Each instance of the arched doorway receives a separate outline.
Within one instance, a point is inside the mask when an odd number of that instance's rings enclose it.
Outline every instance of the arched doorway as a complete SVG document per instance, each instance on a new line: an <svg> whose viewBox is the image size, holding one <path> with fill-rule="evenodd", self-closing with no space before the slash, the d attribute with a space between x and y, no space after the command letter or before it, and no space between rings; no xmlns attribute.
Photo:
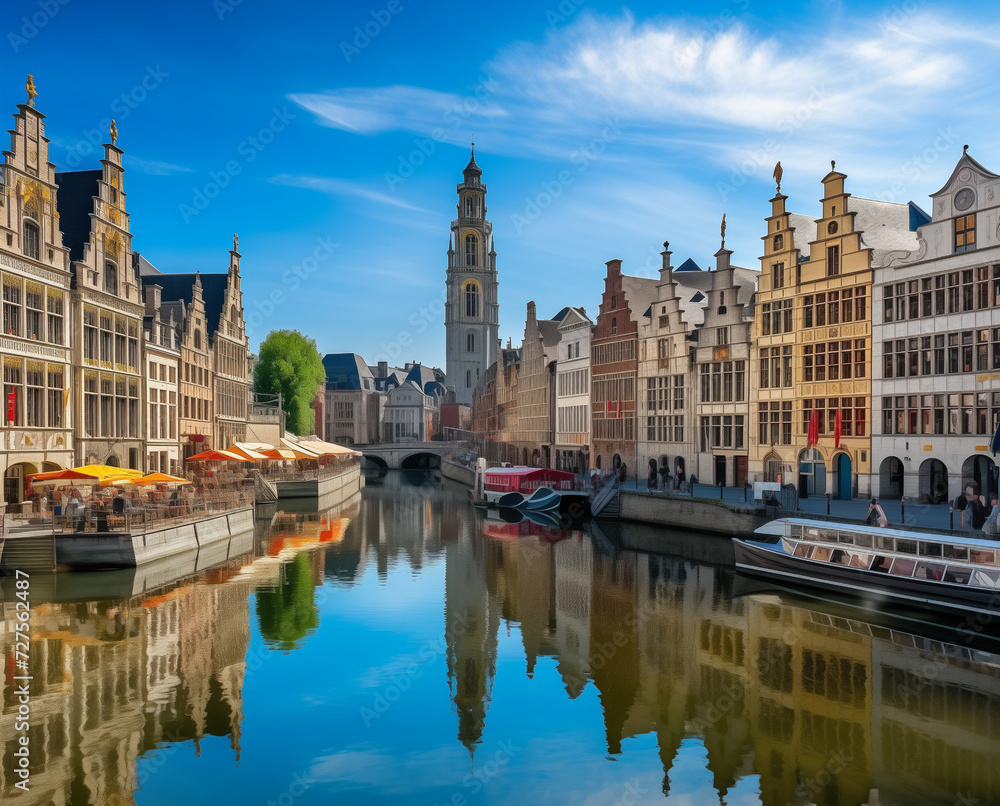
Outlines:
<svg viewBox="0 0 1000 806"><path fill-rule="evenodd" d="M4 501L9 505L18 504L24 500L25 484L25 477L38 472L37 467L31 463L24 462L15 464L8 468L4 475Z"/></svg>
<svg viewBox="0 0 1000 806"><path fill-rule="evenodd" d="M600 454L598 454L596 458L596 469L601 471L602 467L602 458Z"/></svg>
<svg viewBox="0 0 1000 806"><path fill-rule="evenodd" d="M879 496L884 499L893 500L901 500L903 492L903 463L898 457L888 457L882 461L880 467ZM929 498L931 503L939 503L934 500Z"/></svg>
<svg viewBox="0 0 1000 806"><path fill-rule="evenodd" d="M840 500L849 500L853 498L853 488L852 465L851 459L847 453L838 453L834 459L834 467L836 476L835 487L836 497Z"/></svg>
<svg viewBox="0 0 1000 806"><path fill-rule="evenodd" d="M807 497L811 495L825 496L826 490L826 467L821 453L814 447L801 452L799 458L799 478L798 491L800 497Z"/></svg>
<svg viewBox="0 0 1000 806"><path fill-rule="evenodd" d="M978 495L986 496L987 502L997 496L996 465L992 459L985 455L979 454L967 458L963 464L962 473L962 489L971 483Z"/></svg>
<svg viewBox="0 0 1000 806"><path fill-rule="evenodd" d="M612 469L617 471L621 467L622 461L620 455L616 453L613 457L612 462Z"/></svg>
<svg viewBox="0 0 1000 806"><path fill-rule="evenodd" d="M115 454L110 454L105 461L105 465L112 467L120 467L120 461Z"/></svg>
<svg viewBox="0 0 1000 806"><path fill-rule="evenodd" d="M764 481L769 482L777 482L781 481L781 467L782 469L781 458L775 453L769 453L764 460Z"/></svg>
<svg viewBox="0 0 1000 806"><path fill-rule="evenodd" d="M525 446L522 450L522 466L528 466L528 451Z"/></svg>
<svg viewBox="0 0 1000 806"><path fill-rule="evenodd" d="M946 501L950 499L948 486L948 474L946 466L939 459L926 459L919 467L919 493L922 498L925 494L929 500Z"/></svg>

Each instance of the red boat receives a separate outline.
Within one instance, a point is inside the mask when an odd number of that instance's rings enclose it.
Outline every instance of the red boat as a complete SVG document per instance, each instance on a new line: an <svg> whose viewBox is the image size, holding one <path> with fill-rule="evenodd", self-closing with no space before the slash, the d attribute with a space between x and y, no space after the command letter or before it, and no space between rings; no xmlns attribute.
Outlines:
<svg viewBox="0 0 1000 806"><path fill-rule="evenodd" d="M486 469L484 480L484 494L488 503L495 504L500 497L512 492L518 492L527 497L540 487L546 487L558 491L571 491L575 489L576 480L573 473L545 468L515 467L497 467Z"/></svg>

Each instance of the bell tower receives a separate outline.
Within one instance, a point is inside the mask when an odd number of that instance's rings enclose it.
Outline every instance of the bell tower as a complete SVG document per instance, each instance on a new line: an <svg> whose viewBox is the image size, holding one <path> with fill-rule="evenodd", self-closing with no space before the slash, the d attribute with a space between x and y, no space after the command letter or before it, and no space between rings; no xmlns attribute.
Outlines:
<svg viewBox="0 0 1000 806"><path fill-rule="evenodd" d="M445 308L447 385L455 390L456 402L471 406L473 391L485 378L487 370L497 360L498 326L498 285L492 225L486 218L486 186L481 182L482 171L475 161L473 142L471 159L463 172L464 180L457 186L458 202L456 219L451 222L446 280L447 296Z"/></svg>

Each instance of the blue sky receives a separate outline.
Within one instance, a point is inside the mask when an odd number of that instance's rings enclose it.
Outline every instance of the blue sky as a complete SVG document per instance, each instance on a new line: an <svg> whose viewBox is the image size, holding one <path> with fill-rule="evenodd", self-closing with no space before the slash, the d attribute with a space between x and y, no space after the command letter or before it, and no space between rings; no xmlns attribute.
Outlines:
<svg viewBox="0 0 1000 806"><path fill-rule="evenodd" d="M597 312L606 260L622 257L626 273L654 276L664 238L670 240L676 266L689 256L706 267L717 248L723 211L736 264L756 268L774 161L781 159L790 210L815 214L823 177L834 158L853 195L926 205L926 196L944 184L965 143L984 166L1000 173L994 70L1000 51L1000 27L988 3L763 3L758 0L717 0L693 13L680 4L583 2L446 4L414 0L275 5L241 0L149 4L38 0L7 4L0 87L9 114L25 99L24 80L32 71L58 170L98 168L101 123L116 116L126 168L134 247L164 271L225 271L233 232L240 233L245 301L253 350L271 328L296 328L315 338L321 352L357 351L368 360L444 362L443 293L448 230L472 132L488 192L500 273L501 336L520 341L528 299L547 317L569 303Z"/></svg>

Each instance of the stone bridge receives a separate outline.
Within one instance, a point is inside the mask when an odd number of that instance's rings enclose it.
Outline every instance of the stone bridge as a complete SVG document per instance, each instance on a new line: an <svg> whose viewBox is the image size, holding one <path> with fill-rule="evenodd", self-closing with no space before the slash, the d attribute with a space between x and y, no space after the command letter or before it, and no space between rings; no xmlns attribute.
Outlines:
<svg viewBox="0 0 1000 806"><path fill-rule="evenodd" d="M440 467L441 458L453 452L462 452L467 447L462 442L414 442L412 443L394 443L351 446L356 450L360 451L368 462L381 468L396 469L427 469Z"/></svg>

